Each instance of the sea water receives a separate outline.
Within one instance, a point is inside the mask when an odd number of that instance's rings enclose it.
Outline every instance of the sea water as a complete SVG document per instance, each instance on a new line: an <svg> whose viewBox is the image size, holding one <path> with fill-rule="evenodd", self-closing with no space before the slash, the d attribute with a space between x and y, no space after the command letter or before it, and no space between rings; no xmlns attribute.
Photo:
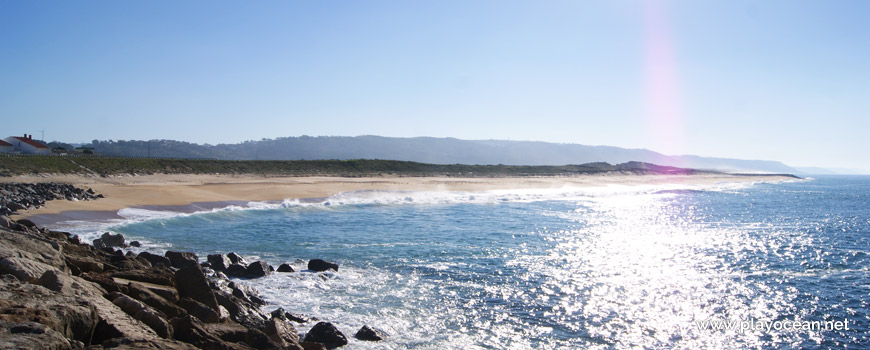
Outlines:
<svg viewBox="0 0 870 350"><path fill-rule="evenodd" d="M824 177L791 182L744 184L630 186L479 192L350 192L327 198L280 203L257 203L194 214L128 208L118 213L131 219L107 229L146 243L146 249L193 251L200 254L236 252L252 260L264 260L275 266L289 261L299 273L276 273L264 278L247 280L268 302L265 312L278 307L332 322L350 338L349 349L426 349L727 348L870 348L870 208L870 177ZM350 336L364 324L386 332L387 340L378 343L357 341ZM340 263L339 272L317 273L305 271L305 260L320 258ZM100 232L88 226L78 226L79 233L90 239ZM302 333L314 324L298 325ZM819 325L826 322L823 329L802 329Z"/></svg>

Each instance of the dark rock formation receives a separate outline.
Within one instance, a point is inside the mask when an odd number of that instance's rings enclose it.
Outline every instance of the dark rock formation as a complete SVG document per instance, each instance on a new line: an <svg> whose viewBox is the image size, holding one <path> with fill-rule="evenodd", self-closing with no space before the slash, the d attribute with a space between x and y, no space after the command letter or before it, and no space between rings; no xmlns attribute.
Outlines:
<svg viewBox="0 0 870 350"><path fill-rule="evenodd" d="M207 256L207 260L211 268L217 271L223 271L227 269L232 263L230 259L226 255L222 254L211 254Z"/></svg>
<svg viewBox="0 0 870 350"><path fill-rule="evenodd" d="M124 236L120 234L111 235L113 234L106 232L100 236L101 237L93 241L93 246L96 248L102 248L127 247Z"/></svg>
<svg viewBox="0 0 870 350"><path fill-rule="evenodd" d="M183 252L167 251L164 256L169 259L171 266L176 268L181 269L185 268L194 264L198 264L198 258L195 253L189 252Z"/></svg>
<svg viewBox="0 0 870 350"><path fill-rule="evenodd" d="M237 264L232 264L224 271L227 276L232 277L246 277L248 273L247 267L243 265Z"/></svg>
<svg viewBox="0 0 870 350"><path fill-rule="evenodd" d="M380 331L372 328L367 325L365 325L353 336L357 339L365 341L381 341L387 337Z"/></svg>
<svg viewBox="0 0 870 350"><path fill-rule="evenodd" d="M289 264L285 263L283 263L278 267L277 272L287 273L294 272L294 269Z"/></svg>
<svg viewBox="0 0 870 350"><path fill-rule="evenodd" d="M257 261L248 265L247 270L247 277L254 278L263 277L268 275L272 272L269 265L263 261Z"/></svg>
<svg viewBox="0 0 870 350"><path fill-rule="evenodd" d="M263 331L267 336L279 346L285 348L285 349L302 350L302 347L299 343L299 336L294 326L286 321L278 318L272 317L266 325Z"/></svg>
<svg viewBox="0 0 870 350"><path fill-rule="evenodd" d="M153 266L157 266L170 267L171 263L169 259L164 256L154 254L147 252L142 252L137 255L137 259L143 259L149 262Z"/></svg>
<svg viewBox="0 0 870 350"><path fill-rule="evenodd" d="M48 183L0 183L0 215L9 215L16 211L23 210L32 209L44 206L46 201L59 199L74 200L91 200L103 197L98 195L91 190L84 190L68 184Z"/></svg>
<svg viewBox="0 0 870 350"><path fill-rule="evenodd" d="M216 323L220 321L220 315L217 311L198 301L188 298L183 298L176 303L191 315L205 323Z"/></svg>
<svg viewBox="0 0 870 350"><path fill-rule="evenodd" d="M181 298L190 298L204 304L216 312L219 312L219 307L214 294L208 283L207 279L203 273L199 264L194 264L181 269L175 272L176 287Z"/></svg>
<svg viewBox="0 0 870 350"><path fill-rule="evenodd" d="M284 320L302 324L309 322L310 320L309 318L303 315L287 312L283 308L279 308L271 311L271 317Z"/></svg>
<svg viewBox="0 0 870 350"><path fill-rule="evenodd" d="M319 322L307 333L304 339L305 342L314 342L323 344L328 349L332 349L349 344L346 338L335 326L328 322Z"/></svg>
<svg viewBox="0 0 870 350"><path fill-rule="evenodd" d="M246 266L248 264L246 260L242 257L234 252L231 252L227 254L227 256L230 260L232 264L237 264Z"/></svg>
<svg viewBox="0 0 870 350"><path fill-rule="evenodd" d="M321 259L313 259L308 262L308 269L314 271L318 272L325 271L331 269L337 272L339 267L336 263L325 261Z"/></svg>

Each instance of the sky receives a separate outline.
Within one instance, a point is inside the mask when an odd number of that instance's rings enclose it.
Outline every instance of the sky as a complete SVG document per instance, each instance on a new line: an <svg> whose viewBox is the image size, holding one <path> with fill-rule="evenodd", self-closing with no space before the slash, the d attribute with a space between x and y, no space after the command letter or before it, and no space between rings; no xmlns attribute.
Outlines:
<svg viewBox="0 0 870 350"><path fill-rule="evenodd" d="M77 143L93 140L170 139L213 144L289 136L372 135L403 137L425 136L483 139L529 140L652 149L664 153L774 160L797 166L870 169L870 32L870 0L813 1L789 0L669 1L512 1L508 0L416 1L22 1L0 0L0 133L45 135L45 139Z"/></svg>

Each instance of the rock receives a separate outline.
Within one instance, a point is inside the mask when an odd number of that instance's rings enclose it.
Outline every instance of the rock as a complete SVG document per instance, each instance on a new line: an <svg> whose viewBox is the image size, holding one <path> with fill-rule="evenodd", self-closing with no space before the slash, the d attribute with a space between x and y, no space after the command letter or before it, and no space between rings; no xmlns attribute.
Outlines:
<svg viewBox="0 0 870 350"><path fill-rule="evenodd" d="M51 290L67 295L72 295L80 286L75 283L70 275L64 273L57 270L48 270L34 283Z"/></svg>
<svg viewBox="0 0 870 350"><path fill-rule="evenodd" d="M143 282L172 287L176 285L176 275L167 269L159 268L151 268L149 269L125 270L111 272L111 276L128 280Z"/></svg>
<svg viewBox="0 0 870 350"><path fill-rule="evenodd" d="M0 226L7 228L14 231L21 231L26 229L26 227L16 222L11 219L6 215L2 215L1 217L0 215Z"/></svg>
<svg viewBox="0 0 870 350"><path fill-rule="evenodd" d="M181 318L175 318L171 320L171 324L173 331L173 338L190 344L201 349L250 349L247 347L234 347L212 334L205 330L203 324L189 315Z"/></svg>
<svg viewBox="0 0 870 350"><path fill-rule="evenodd" d="M297 323L306 323L310 320L306 316L287 312L282 308L274 309L270 314L272 318L280 319L286 321L291 321Z"/></svg>
<svg viewBox="0 0 870 350"><path fill-rule="evenodd" d="M133 318L142 322L156 332L160 337L167 338L172 334L169 323L164 318L165 316L161 315L155 310L141 302L123 294L115 292L109 295L114 297L112 302Z"/></svg>
<svg viewBox="0 0 870 350"><path fill-rule="evenodd" d="M346 338L335 326L328 322L319 322L307 333L304 339L305 342L314 342L324 344L327 349L332 349L349 344Z"/></svg>
<svg viewBox="0 0 870 350"><path fill-rule="evenodd" d="M277 272L287 273L294 272L294 269L288 264L287 263L283 263L278 267Z"/></svg>
<svg viewBox="0 0 870 350"><path fill-rule="evenodd" d="M257 349L280 349L279 345L264 333L256 329L250 329L237 324L226 323L220 324L206 324L202 326L204 330L226 342L238 343L247 345Z"/></svg>
<svg viewBox="0 0 870 350"><path fill-rule="evenodd" d="M130 244L131 247L141 247L141 243L138 241L132 241Z"/></svg>
<svg viewBox="0 0 870 350"><path fill-rule="evenodd" d="M274 317L268 321L263 331L271 339L280 346L287 349L302 350L302 348L299 342L299 335L293 325L279 318L274 318Z"/></svg>
<svg viewBox="0 0 870 350"><path fill-rule="evenodd" d="M381 341L387 337L380 331L372 328L367 325L365 325L353 336L357 339L365 341Z"/></svg>
<svg viewBox="0 0 870 350"><path fill-rule="evenodd" d="M144 303L167 316L168 318L181 317L187 314L187 311L170 301L144 286L137 283L130 282L127 286L129 296Z"/></svg>
<svg viewBox="0 0 870 350"><path fill-rule="evenodd" d="M213 269L217 271L223 271L227 269L232 263L230 259L226 255L222 254L211 254L207 256L207 260L211 267Z"/></svg>
<svg viewBox="0 0 870 350"><path fill-rule="evenodd" d="M141 339L119 338L113 338L102 343L100 348L105 348L129 350L197 350L195 346L180 341L168 339L153 339L145 340Z"/></svg>
<svg viewBox="0 0 870 350"><path fill-rule="evenodd" d="M195 263L179 270L175 274L176 286L180 297L183 298L187 297L202 303L209 307L215 312L219 312L218 304L212 290L209 286L208 282L199 265Z"/></svg>
<svg viewBox="0 0 870 350"><path fill-rule="evenodd" d="M72 256L68 255L66 261L68 265L72 265L79 269L83 273L90 272L94 272L99 273L104 271L104 264L91 257L84 257Z"/></svg>
<svg viewBox="0 0 870 350"><path fill-rule="evenodd" d="M125 240L122 234L117 234L113 235L109 232L105 232L105 233L101 235L100 239L102 243L105 247L126 247Z"/></svg>
<svg viewBox="0 0 870 350"><path fill-rule="evenodd" d="M304 341L300 342L301 347L302 345L303 350L327 350L326 346L320 343L312 342L307 342Z"/></svg>
<svg viewBox="0 0 870 350"><path fill-rule="evenodd" d="M148 252L142 252L137 255L137 259L143 259L149 262L153 266L159 266L161 265L166 267L170 267L171 263L169 259L163 256L156 255Z"/></svg>
<svg viewBox="0 0 870 350"><path fill-rule="evenodd" d="M198 257L194 253L190 252L183 252L167 251L164 256L169 259L172 267L182 269L194 264L198 264Z"/></svg>
<svg viewBox="0 0 870 350"><path fill-rule="evenodd" d="M232 320L249 328L262 329L265 327L268 318L260 312L260 306L251 302L241 299L221 290L215 290L214 294L219 304L227 310Z"/></svg>
<svg viewBox="0 0 870 350"><path fill-rule="evenodd" d="M45 329L50 329L60 334L63 339L71 339L89 343L96 328L99 317L97 311L87 298L74 295L64 295L60 293L35 284L27 284L15 281L0 282L0 318L5 326L11 328L0 327L0 344L7 340L3 335L7 331L11 334L44 334L46 339L53 338ZM19 339L30 339L34 341L34 347L20 347L23 348L40 348L35 345L43 341L27 336L12 336ZM0 346L0 348L19 348L12 346ZM35 326L34 321L43 326ZM101 295L97 298L103 299ZM27 323L22 325L16 323Z"/></svg>
<svg viewBox="0 0 870 350"><path fill-rule="evenodd" d="M248 273L246 266L245 266L238 264L231 264L224 272L227 276L232 277L246 277Z"/></svg>
<svg viewBox="0 0 870 350"><path fill-rule="evenodd" d="M54 267L29 259L13 257L8 257L6 258L0 259L0 274L9 274L24 282L34 282L47 271L56 269Z"/></svg>
<svg viewBox="0 0 870 350"><path fill-rule="evenodd" d="M121 292L122 286L118 285L112 278L106 275L92 272L86 272L88 273L83 273L80 277L86 280L97 284L103 288L108 292Z"/></svg>
<svg viewBox="0 0 870 350"><path fill-rule="evenodd" d="M270 269L269 270L269 265L263 261L257 261L248 265L247 269L247 276L253 278L257 278L266 276L272 273Z"/></svg>
<svg viewBox="0 0 870 350"><path fill-rule="evenodd" d="M204 323L216 323L220 321L220 316L219 311L214 310L202 303L190 298L182 298L177 304L189 313Z"/></svg>
<svg viewBox="0 0 870 350"><path fill-rule="evenodd" d="M326 261L319 259L313 259L308 262L308 269L314 271L318 272L325 271L331 269L338 272L339 265L335 263Z"/></svg>
<svg viewBox="0 0 870 350"><path fill-rule="evenodd" d="M242 257L234 252L231 252L227 254L227 256L230 260L231 264L237 264L246 266L248 264L243 257Z"/></svg>
<svg viewBox="0 0 870 350"><path fill-rule="evenodd" d="M34 350L51 349L71 349L72 345L70 341L59 332L45 325L34 322L12 322L0 321L0 349L30 349Z"/></svg>
<svg viewBox="0 0 870 350"><path fill-rule="evenodd" d="M36 224L30 220L26 219L22 219L15 221L19 224L27 228L32 228L36 227Z"/></svg>

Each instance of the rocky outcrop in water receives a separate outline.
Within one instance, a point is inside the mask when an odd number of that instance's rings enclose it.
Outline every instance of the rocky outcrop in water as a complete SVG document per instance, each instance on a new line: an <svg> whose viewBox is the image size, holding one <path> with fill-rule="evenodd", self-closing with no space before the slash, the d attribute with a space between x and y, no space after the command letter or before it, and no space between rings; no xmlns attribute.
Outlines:
<svg viewBox="0 0 870 350"><path fill-rule="evenodd" d="M91 200L99 198L103 198L103 194L97 194L91 189L82 189L68 184L50 183L0 183L0 215L10 215L15 211L32 209L44 206L46 201L59 199L74 200Z"/></svg>
<svg viewBox="0 0 870 350"><path fill-rule="evenodd" d="M0 184L0 321L0 348L29 349L267 349L329 349L346 345L348 340L332 323L320 322L306 334L299 334L293 324L307 324L318 320L278 309L268 315L261 312L266 303L253 288L227 277L258 278L270 275L275 269L263 260L250 263L236 253L208 255L208 262L201 262L194 253L169 251L162 255L143 252L137 254L116 249L129 247L123 235L106 233L89 245L68 234L39 227L29 220L13 220L3 213L40 206L52 199L85 200L103 197L92 192L61 184ZM307 266L313 271L339 270L337 264L314 258ZM295 272L289 264L282 264L277 271Z"/></svg>
<svg viewBox="0 0 870 350"><path fill-rule="evenodd" d="M0 227L0 348L37 349L121 348L130 349L302 349L301 336L284 314L277 317L264 314L260 308L266 304L255 290L237 281L230 280L221 272L202 267L191 254L175 253L160 256L143 252L137 256L107 247L100 249L78 242L66 233L21 225L16 230ZM263 274L271 270L264 261L248 265Z"/></svg>
<svg viewBox="0 0 870 350"><path fill-rule="evenodd" d="M338 271L339 265L335 263L326 261L321 259L313 259L308 262L308 269L313 271L320 272L330 270Z"/></svg>

